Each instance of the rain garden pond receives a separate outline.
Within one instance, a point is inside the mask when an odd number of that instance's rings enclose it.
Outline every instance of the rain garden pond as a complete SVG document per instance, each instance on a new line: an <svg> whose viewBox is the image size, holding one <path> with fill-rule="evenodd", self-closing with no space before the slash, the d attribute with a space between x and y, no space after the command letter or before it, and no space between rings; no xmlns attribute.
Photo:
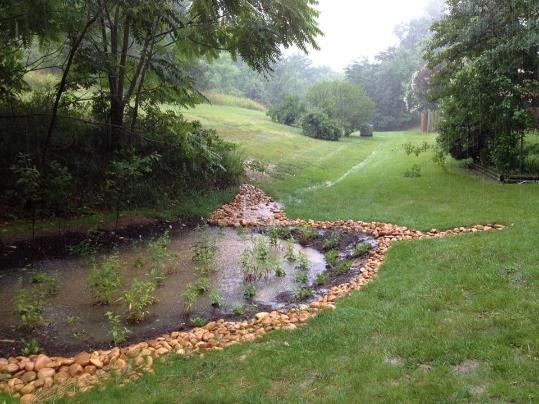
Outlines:
<svg viewBox="0 0 539 404"><path fill-rule="evenodd" d="M314 299L332 285L344 282L358 273L353 261L362 259L375 244L374 240L365 234L331 230L316 230L309 228L272 227L252 230L200 226L194 229L171 230L151 239L138 239L106 252L99 252L89 243L81 242L68 258L44 260L0 272L0 355L31 354L41 349L52 354L67 354L147 339L168 332L202 325L210 320L220 318L244 318L258 311L277 309Z"/></svg>

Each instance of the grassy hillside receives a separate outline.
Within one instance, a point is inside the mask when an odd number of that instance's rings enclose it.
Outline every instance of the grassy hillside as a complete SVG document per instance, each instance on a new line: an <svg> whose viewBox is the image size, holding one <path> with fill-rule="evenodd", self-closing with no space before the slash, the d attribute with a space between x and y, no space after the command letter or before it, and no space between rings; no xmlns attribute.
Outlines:
<svg viewBox="0 0 539 404"><path fill-rule="evenodd" d="M103 392L93 391L76 397L77 402L352 402L452 402L457 401L536 402L539 398L539 251L539 187L535 185L501 185L470 174L452 162L444 169L434 164L430 155L407 156L400 146L405 142L433 141L432 137L413 133L377 133L371 141L354 137L335 144L303 137L297 130L271 123L262 112L225 107L200 106L187 114L217 129L222 136L242 144L247 155L273 167L269 176L262 176L258 181L261 187L284 203L288 216L321 219L361 219L387 221L424 229L490 222L506 223L510 227L502 232L476 234L442 239L398 243L391 250L378 278L362 290L338 302L337 310L325 313L295 332L275 332L256 342L194 358L171 357L159 363L153 374L119 389L114 382ZM415 164L421 166L421 177L407 179L403 173Z"/></svg>

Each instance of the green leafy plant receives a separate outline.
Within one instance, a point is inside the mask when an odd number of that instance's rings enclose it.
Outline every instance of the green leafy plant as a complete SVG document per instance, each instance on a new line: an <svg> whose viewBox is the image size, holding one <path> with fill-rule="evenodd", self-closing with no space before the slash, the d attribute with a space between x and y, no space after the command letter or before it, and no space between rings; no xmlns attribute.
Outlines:
<svg viewBox="0 0 539 404"><path fill-rule="evenodd" d="M48 274L44 272L33 272L30 277L30 283L34 285L39 285L45 293L46 295L51 296L57 295L59 291L60 287L59 279L58 278L58 274Z"/></svg>
<svg viewBox="0 0 539 404"><path fill-rule="evenodd" d="M209 237L208 231L206 227L200 227L196 229L196 235L197 239L191 248L192 255L192 259L193 263L200 267L205 271L208 272L214 269L214 263L217 251L217 246L215 241Z"/></svg>
<svg viewBox="0 0 539 404"><path fill-rule="evenodd" d="M203 277L199 277L194 283L194 287L198 295L201 296L205 294L209 291L210 287L210 282L208 278Z"/></svg>
<svg viewBox="0 0 539 404"><path fill-rule="evenodd" d="M121 317L117 315L110 311L107 311L105 315L109 323L110 330L109 331L112 341L116 346L125 342L130 331L122 324Z"/></svg>
<svg viewBox="0 0 539 404"><path fill-rule="evenodd" d="M148 248L150 255L150 268L149 275L153 282L158 286L163 284L166 278L166 276L172 272L176 266L180 256L176 253L171 253L169 250L170 242L170 237L168 232L166 232L158 238L148 243Z"/></svg>
<svg viewBox="0 0 539 404"><path fill-rule="evenodd" d="M41 346L36 338L30 338L32 339L28 340L23 339L22 342L23 345L21 349L21 354L24 356L28 356L35 355L39 354L42 350Z"/></svg>
<svg viewBox="0 0 539 404"><path fill-rule="evenodd" d="M199 296L200 296L194 285L192 283L188 283L183 293L184 311L186 313L190 313Z"/></svg>
<svg viewBox="0 0 539 404"><path fill-rule="evenodd" d="M121 287L120 274L121 262L118 254L113 254L106 258L99 264L95 263L87 281L90 292L96 304L100 304L107 305L111 303L116 292Z"/></svg>
<svg viewBox="0 0 539 404"><path fill-rule="evenodd" d="M312 289L308 288L301 288L295 293L294 298L294 300L297 301L301 301L313 296L313 292Z"/></svg>
<svg viewBox="0 0 539 404"><path fill-rule="evenodd" d="M194 327L201 327L205 325L208 321L205 317L195 317L191 319L190 320L190 324Z"/></svg>
<svg viewBox="0 0 539 404"><path fill-rule="evenodd" d="M156 287L153 282L146 282L135 280L129 289L123 294L123 299L127 305L128 311L128 320L135 323L138 323L143 321L149 313L148 308L157 300L153 295Z"/></svg>
<svg viewBox="0 0 539 404"><path fill-rule="evenodd" d="M241 316L245 314L246 310L245 305L237 305L233 307L232 313L236 316Z"/></svg>
<svg viewBox="0 0 539 404"><path fill-rule="evenodd" d="M44 300L45 294L41 285L33 285L29 288L23 287L22 277L18 279L18 287L15 298L15 312L19 317L21 322L21 326L26 329L32 330L41 326L48 324L48 322L43 315Z"/></svg>
<svg viewBox="0 0 539 404"><path fill-rule="evenodd" d="M271 263L271 267L272 267L276 277L282 277L286 276L286 273L283 264L280 260L274 259Z"/></svg>
<svg viewBox="0 0 539 404"><path fill-rule="evenodd" d="M286 240L286 244L285 259L289 262L295 262L297 261L297 257L295 248L294 243L294 241L291 237Z"/></svg>
<svg viewBox="0 0 539 404"><path fill-rule="evenodd" d="M213 291L215 292L210 293L210 298L211 306L215 308L219 308L223 306L224 304L224 300L217 291Z"/></svg>
<svg viewBox="0 0 539 404"><path fill-rule="evenodd" d="M341 261L336 267L336 271L341 274L345 274L349 272L351 268L351 261L347 260L343 260L345 261Z"/></svg>
<svg viewBox="0 0 539 404"><path fill-rule="evenodd" d="M323 245L323 249L326 251L334 249L338 247L340 241L338 237L332 237L324 240Z"/></svg>
<svg viewBox="0 0 539 404"><path fill-rule="evenodd" d="M333 268L335 267L340 256L339 252L336 250L331 250L325 253L325 258L326 262L329 266Z"/></svg>
<svg viewBox="0 0 539 404"><path fill-rule="evenodd" d="M300 252L298 261L296 265L296 268L301 271L306 271L307 273L310 269L311 265L311 263L309 259L304 253Z"/></svg>
<svg viewBox="0 0 539 404"><path fill-rule="evenodd" d="M358 258L366 255L372 248L371 244L366 242L359 244L355 246L352 252L352 256L355 258Z"/></svg>
<svg viewBox="0 0 539 404"><path fill-rule="evenodd" d="M307 245L310 241L316 237L317 235L316 231L311 227L306 225L305 225L301 227L300 226L298 233L298 239L299 243L303 245Z"/></svg>
<svg viewBox="0 0 539 404"><path fill-rule="evenodd" d="M329 280L329 275L325 272L323 272L316 275L315 280L316 284L319 286L326 285Z"/></svg>
<svg viewBox="0 0 539 404"><path fill-rule="evenodd" d="M248 283L244 285L244 293L243 293L245 300L250 301L252 301L256 295L256 287L255 285L251 283Z"/></svg>
<svg viewBox="0 0 539 404"><path fill-rule="evenodd" d="M81 327L81 319L79 316L75 315L70 315L66 317L66 322L71 329L71 334L73 338L77 339L81 339L87 334L86 330Z"/></svg>
<svg viewBox="0 0 539 404"><path fill-rule="evenodd" d="M307 283L308 281L308 272L304 270L301 270L297 272L295 278L296 282L303 283Z"/></svg>

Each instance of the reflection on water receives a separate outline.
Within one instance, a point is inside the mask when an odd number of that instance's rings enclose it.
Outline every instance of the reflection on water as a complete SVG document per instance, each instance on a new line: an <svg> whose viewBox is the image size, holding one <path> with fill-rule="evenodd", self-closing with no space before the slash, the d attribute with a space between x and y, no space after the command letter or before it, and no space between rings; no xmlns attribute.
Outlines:
<svg viewBox="0 0 539 404"><path fill-rule="evenodd" d="M81 346L81 340L94 346L105 345L110 342L109 327L104 314L109 310L125 316L126 308L120 298L122 291L128 288L135 279L146 280L147 266L142 268L141 261L147 260L147 246L140 244L120 251L122 290L118 290L116 302L109 306L95 306L87 286L87 279L91 266L86 258L74 258L44 261L34 265L33 269L57 275L60 285L58 294L47 299L43 314L51 324L43 330L49 346L62 347L65 351ZM234 306L245 304L243 274L241 264L241 257L246 248L252 248L253 235L249 233L241 234L231 229L208 228L205 235L216 243L215 270L208 275L211 292L219 294L224 303L217 314L212 307L208 293L198 299L192 308L192 315L202 315L207 317L232 313ZM192 245L201 237L198 231L185 231L171 235L170 251L178 253L180 258L173 273L168 275L164 284L155 290L156 303L151 306L149 318L141 324L128 324L133 335L147 335L167 328L171 329L185 321L183 310L183 293L187 284L195 282L198 278L192 260ZM306 285L296 282L297 270L294 263L289 263L285 258L285 242L279 241L278 245L270 247L270 253L273 259L282 261L285 276L277 277L272 273L266 278L261 278L255 282L256 289L255 304L276 307L283 306L282 295L292 296L297 290ZM28 279L32 270L24 267L3 274L0 280L0 339L21 336L17 329L20 320L14 313L15 299L19 278ZM324 256L316 250L295 245L293 249L306 255L310 262L307 285L311 285L317 274L325 270ZM97 256L98 261L104 257Z"/></svg>

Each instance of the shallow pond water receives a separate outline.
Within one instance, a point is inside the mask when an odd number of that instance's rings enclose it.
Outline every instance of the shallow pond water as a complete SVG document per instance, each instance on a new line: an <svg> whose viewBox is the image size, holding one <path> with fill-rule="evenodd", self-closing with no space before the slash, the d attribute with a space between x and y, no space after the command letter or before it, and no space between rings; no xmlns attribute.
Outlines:
<svg viewBox="0 0 539 404"><path fill-rule="evenodd" d="M316 276L326 270L324 255L317 250L296 244L288 245L283 240L270 247L267 236L248 232L242 233L231 229L207 228L201 231L186 230L171 233L168 252L179 253L163 283L153 294L157 301L149 307L149 314L144 321L136 324L124 323L130 331L127 340L132 341L155 336L160 333L180 329L190 322L184 311L184 295L187 284L195 284L200 275L195 269L192 246L202 238L211 241L216 247L212 270L207 275L207 292L196 299L191 311L190 318L200 316L208 319L230 315L240 305L252 304L252 310L280 308L292 301L296 292L302 288L313 286ZM110 326L105 314L110 311L125 319L127 308L120 296L136 280L148 280L147 242L141 241L130 247L124 247L118 252L121 263L120 275L122 286L117 292L113 303L105 306L94 304L87 280L93 266L87 258L70 258L37 262L30 267L18 268L0 273L0 354L4 355L19 347L21 338L30 337L30 333L21 331L19 316L15 314L16 297L20 286L20 278L26 286L34 273L43 272L58 277L59 287L57 294L46 299L42 314L49 324L36 330L33 334L47 351L53 353L72 353L79 350L109 346L111 341ZM253 302L246 302L244 295L245 282L241 261L245 250L253 248L253 243L262 243L269 246L269 256L274 261L281 262L285 276L278 277L272 272L253 281L256 291ZM291 263L285 258L286 252L290 248L308 258L309 264L306 279L298 281L296 263ZM210 298L211 294L220 296L222 305L218 308L212 307ZM97 255L95 260L100 263L106 255Z"/></svg>

